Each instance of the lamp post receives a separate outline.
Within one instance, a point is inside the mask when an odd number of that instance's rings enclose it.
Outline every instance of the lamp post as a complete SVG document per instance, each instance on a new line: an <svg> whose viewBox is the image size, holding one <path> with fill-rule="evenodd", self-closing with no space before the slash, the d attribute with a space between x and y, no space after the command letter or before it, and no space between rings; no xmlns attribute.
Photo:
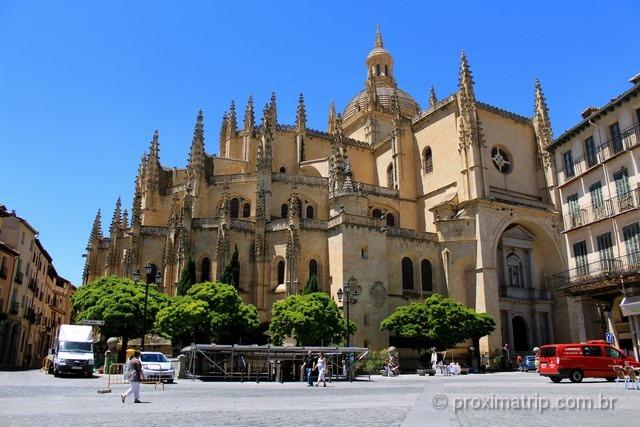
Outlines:
<svg viewBox="0 0 640 427"><path fill-rule="evenodd" d="M153 282L159 286L162 282L162 275L160 272L156 272L155 279L153 275L154 265L148 262L144 267L146 276L145 287L145 294L143 316L143 327L141 343L141 351L144 351L145 343L145 338L147 329L146 325L147 315L148 297L149 285ZM137 283L140 277L140 272L138 269L133 275L135 283Z"/></svg>
<svg viewBox="0 0 640 427"><path fill-rule="evenodd" d="M340 288L337 292L338 302L344 302L346 313L346 329L345 333L346 339L346 347L350 347L350 333L349 329L350 315L350 305L357 302L358 291L355 286L355 282L356 282L354 278L350 278L344 285L344 291Z"/></svg>

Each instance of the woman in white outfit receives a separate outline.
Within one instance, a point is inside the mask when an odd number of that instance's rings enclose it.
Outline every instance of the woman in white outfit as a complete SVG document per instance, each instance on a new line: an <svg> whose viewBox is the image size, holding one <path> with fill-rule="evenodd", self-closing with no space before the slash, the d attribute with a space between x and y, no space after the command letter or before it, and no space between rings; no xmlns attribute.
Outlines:
<svg viewBox="0 0 640 427"><path fill-rule="evenodd" d="M326 368L325 360L322 353L319 353L318 358L315 364L314 369L318 368L318 380L315 386L318 387L321 380L323 382L323 386L326 387L325 372L325 366Z"/></svg>

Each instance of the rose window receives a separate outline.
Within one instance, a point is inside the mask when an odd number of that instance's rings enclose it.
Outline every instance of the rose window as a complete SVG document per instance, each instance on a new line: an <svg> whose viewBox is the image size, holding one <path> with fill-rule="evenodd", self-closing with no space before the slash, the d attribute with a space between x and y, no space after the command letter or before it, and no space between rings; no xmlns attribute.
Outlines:
<svg viewBox="0 0 640 427"><path fill-rule="evenodd" d="M506 174L511 171L512 164L511 159L508 153L504 149L497 147L493 147L491 153L491 158L494 165L499 172Z"/></svg>

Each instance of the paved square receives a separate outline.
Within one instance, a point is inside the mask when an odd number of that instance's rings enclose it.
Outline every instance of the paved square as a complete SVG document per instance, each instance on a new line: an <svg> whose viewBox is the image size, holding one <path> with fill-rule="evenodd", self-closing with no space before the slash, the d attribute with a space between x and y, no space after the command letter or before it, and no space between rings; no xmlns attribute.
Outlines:
<svg viewBox="0 0 640 427"><path fill-rule="evenodd" d="M372 382L364 381L331 383L325 388L309 388L303 383L228 383L181 380L157 390L151 385L142 385L142 404L134 404L130 399L124 406L118 397L128 386L116 384L112 394L98 394L96 389L105 387L106 380L98 376L91 379L73 378L57 378L34 371L21 372L0 372L0 426L17 426L136 425L152 426L167 425L341 425L352 426L405 425L451 425L455 426L532 425L632 425L639 413L640 391L626 390L619 384L590 380L577 384L566 382L555 384L533 373L506 373L449 377L423 377L407 375L396 378L372 377ZM598 409L604 403L609 409ZM591 404L592 409L583 409Z"/></svg>

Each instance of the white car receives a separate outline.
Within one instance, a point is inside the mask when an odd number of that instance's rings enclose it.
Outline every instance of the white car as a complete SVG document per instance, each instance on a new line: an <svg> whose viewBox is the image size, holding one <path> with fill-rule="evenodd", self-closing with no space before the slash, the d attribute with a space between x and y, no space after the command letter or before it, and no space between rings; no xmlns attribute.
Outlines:
<svg viewBox="0 0 640 427"><path fill-rule="evenodd" d="M154 380L160 378L163 382L173 383L175 376L175 371L171 363L162 352L141 352L141 362L145 380Z"/></svg>

